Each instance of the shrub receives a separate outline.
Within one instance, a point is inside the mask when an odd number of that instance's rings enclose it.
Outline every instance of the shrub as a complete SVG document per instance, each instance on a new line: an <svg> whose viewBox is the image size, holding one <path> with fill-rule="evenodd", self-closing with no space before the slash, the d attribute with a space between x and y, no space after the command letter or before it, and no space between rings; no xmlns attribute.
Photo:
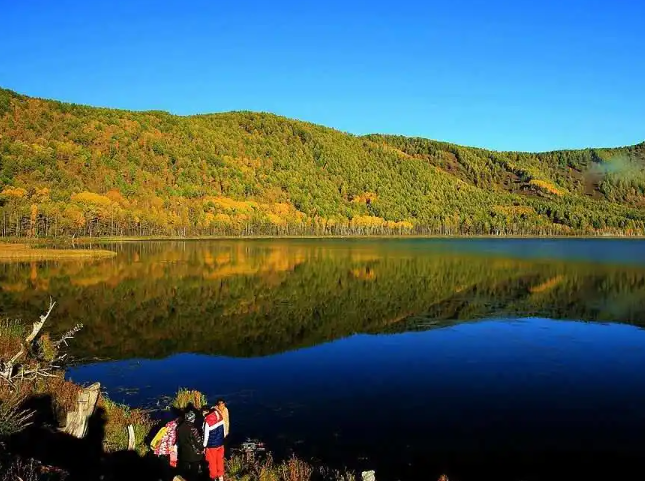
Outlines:
<svg viewBox="0 0 645 481"><path fill-rule="evenodd" d="M45 334L41 335L37 342L38 354L39 358L40 358L47 362L53 362L56 358L58 354L58 350L53 342L50 337L46 332Z"/></svg>

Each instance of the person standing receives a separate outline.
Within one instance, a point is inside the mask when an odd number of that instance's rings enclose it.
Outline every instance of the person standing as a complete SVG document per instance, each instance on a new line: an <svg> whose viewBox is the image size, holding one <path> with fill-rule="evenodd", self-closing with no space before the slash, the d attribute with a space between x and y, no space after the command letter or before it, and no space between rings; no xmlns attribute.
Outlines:
<svg viewBox="0 0 645 481"><path fill-rule="evenodd" d="M205 419L203 433L204 431L204 438L205 456L209 470L209 476L211 480L223 481L224 471L224 450L225 428L225 420L223 415L216 407L211 409Z"/></svg>
<svg viewBox="0 0 645 481"><path fill-rule="evenodd" d="M179 413L177 413L176 417L163 426L152 441L151 446L155 455L166 461L170 467L175 468L177 465L177 460L176 429L181 420Z"/></svg>
<svg viewBox="0 0 645 481"><path fill-rule="evenodd" d="M229 413L228 409L224 400L220 398L216 404L216 409L222 414L224 421L224 437L228 437L230 430L230 420Z"/></svg>
<svg viewBox="0 0 645 481"><path fill-rule="evenodd" d="M177 435L178 457L180 471L188 481L197 481L200 474L200 464L203 457L203 451L202 438L198 430L194 424L195 418L195 413L189 410L185 415L184 421L177 427Z"/></svg>

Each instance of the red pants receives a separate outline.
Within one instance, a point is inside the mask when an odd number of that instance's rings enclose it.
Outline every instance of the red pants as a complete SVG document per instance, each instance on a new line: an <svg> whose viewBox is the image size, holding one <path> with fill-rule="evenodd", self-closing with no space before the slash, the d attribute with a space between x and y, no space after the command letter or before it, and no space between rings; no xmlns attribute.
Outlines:
<svg viewBox="0 0 645 481"><path fill-rule="evenodd" d="M220 477L224 476L224 445L216 448L206 448L205 453L205 457L208 464L209 470L209 477L212 479L216 479Z"/></svg>

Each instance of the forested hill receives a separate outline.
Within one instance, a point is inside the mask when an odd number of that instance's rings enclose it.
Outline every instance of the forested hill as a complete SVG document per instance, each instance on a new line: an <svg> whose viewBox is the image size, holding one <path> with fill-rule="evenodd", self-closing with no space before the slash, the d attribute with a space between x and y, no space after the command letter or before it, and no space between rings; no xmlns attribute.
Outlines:
<svg viewBox="0 0 645 481"><path fill-rule="evenodd" d="M535 154L491 151L416 138L377 135L355 136L328 128L264 113L238 112L183 117L157 111L137 112L90 107L31 98L0 88L0 197L3 235L34 236L77 235L115 235L400 234L644 234L645 225L645 144L615 149L593 149Z"/></svg>

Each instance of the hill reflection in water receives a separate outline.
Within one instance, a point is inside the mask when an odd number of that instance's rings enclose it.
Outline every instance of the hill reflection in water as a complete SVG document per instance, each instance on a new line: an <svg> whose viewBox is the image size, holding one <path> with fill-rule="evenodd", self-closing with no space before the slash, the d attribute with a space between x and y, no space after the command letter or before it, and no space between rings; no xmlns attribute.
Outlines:
<svg viewBox="0 0 645 481"><path fill-rule="evenodd" d="M114 244L107 247L118 250L117 258L87 263L0 264L0 297L2 316L36 318L51 295L58 301L54 327L60 331L82 321L86 327L73 344L74 355L83 358L157 358L186 352L248 357L268 355L339 339L357 333L387 333L424 329L492 317L537 317L637 324L645 322L645 243L638 241L590 240L319 240L156 242Z"/></svg>

